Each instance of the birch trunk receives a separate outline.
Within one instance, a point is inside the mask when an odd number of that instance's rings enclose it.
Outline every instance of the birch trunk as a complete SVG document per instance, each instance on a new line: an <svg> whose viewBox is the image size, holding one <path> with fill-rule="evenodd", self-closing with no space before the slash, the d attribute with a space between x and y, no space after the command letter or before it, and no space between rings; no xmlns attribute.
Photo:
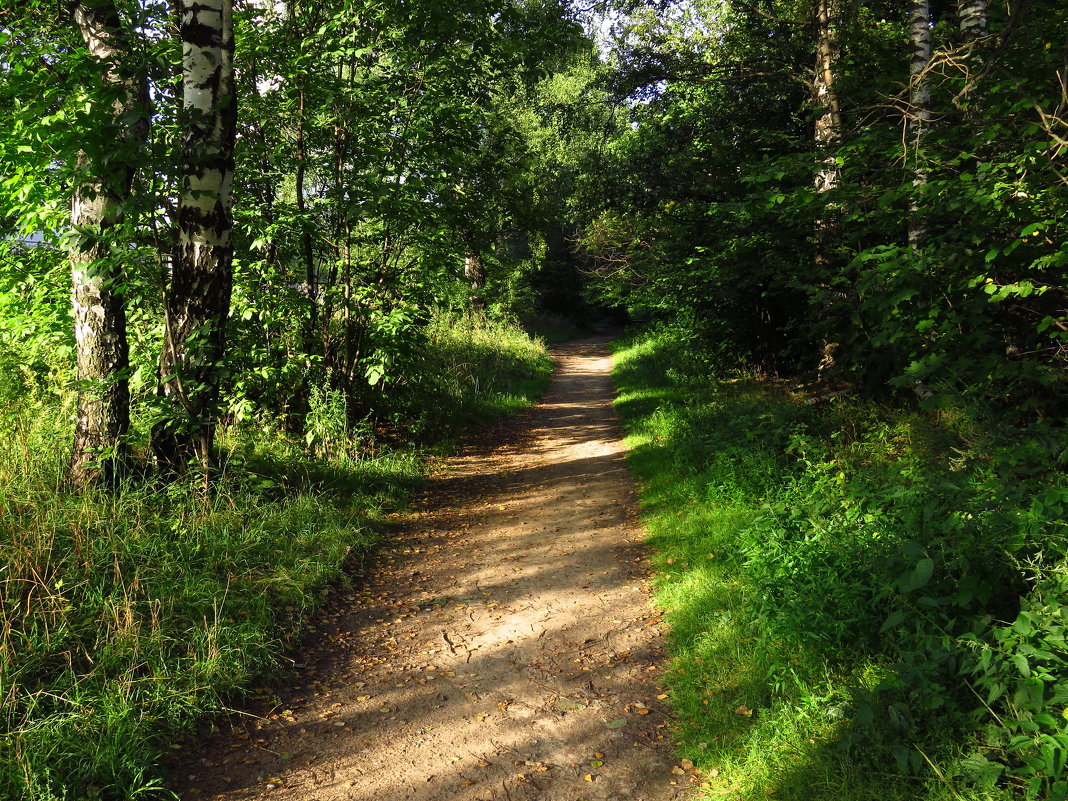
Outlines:
<svg viewBox="0 0 1068 801"><path fill-rule="evenodd" d="M958 15L960 31L965 42L972 42L987 34L987 0L958 0Z"/></svg>
<svg viewBox="0 0 1068 801"><path fill-rule="evenodd" d="M146 139L148 114L147 83L143 75L124 75L120 64L129 51L128 36L113 4L76 2L73 6L73 18L89 51L100 62L103 85L118 90L116 98L107 109L108 129L100 134L115 142L111 149L125 155L106 164L82 154L79 161L88 176L73 192L71 221L74 228L86 232L92 241L88 248L71 250L72 297L78 389L75 432L69 474L76 487L113 483L123 474L129 455L124 438L129 429L128 346L124 300L118 288L123 278L123 265L109 248L109 232L122 221L124 204L129 198L134 170L125 151Z"/></svg>
<svg viewBox="0 0 1068 801"><path fill-rule="evenodd" d="M170 283L165 300L166 330L161 359L161 393L171 402L172 416L153 429L153 452L159 466L167 472L183 472L193 461L201 466L207 483L216 421L221 369L232 284L232 182L236 113L233 85L233 43L232 0L179 0L182 51L182 143L180 195L178 201L178 241L172 256Z"/></svg>
<svg viewBox="0 0 1068 801"><path fill-rule="evenodd" d="M818 196L837 188L840 182L840 172L834 152L835 146L841 139L842 127L839 102L835 87L835 68L839 52L837 33L839 13L838 0L816 0L816 60L813 87L813 104L819 110L814 133L817 164L814 186ZM827 207L816 221L814 234L816 266L822 268L829 266L827 247L837 231L836 215L833 209Z"/></svg>
<svg viewBox="0 0 1068 801"><path fill-rule="evenodd" d="M465 237L467 250L464 261L464 276L471 288L470 303L472 310L479 311L485 307L485 302L482 296L485 285L485 267L473 235L469 234Z"/></svg>
<svg viewBox="0 0 1068 801"><path fill-rule="evenodd" d="M308 317L306 323L304 337L304 354L310 358L316 351L316 339L319 334L318 307L318 281L315 268L314 247L305 198L305 183L307 164L307 153L305 143L306 116L305 111L305 91L300 87L298 95L298 108L296 142L297 158L295 180L296 203L301 229L300 241L304 265L308 304Z"/></svg>
<svg viewBox="0 0 1068 801"><path fill-rule="evenodd" d="M976 44L987 35L987 0L958 0L958 21L963 43L969 47L961 62L963 66L965 83L959 97L963 103L966 116L971 117L975 111L970 108L966 98L971 94L982 68L982 59Z"/></svg>
<svg viewBox="0 0 1068 801"><path fill-rule="evenodd" d="M928 175L923 156L923 135L931 120L931 94L926 72L932 59L932 49L929 0L910 0L909 11L909 21L911 56L909 65L910 81L910 108L907 117L909 157L913 179L913 192L909 204L908 243L913 252L918 251L926 236L926 223L921 206L921 198L928 181Z"/></svg>

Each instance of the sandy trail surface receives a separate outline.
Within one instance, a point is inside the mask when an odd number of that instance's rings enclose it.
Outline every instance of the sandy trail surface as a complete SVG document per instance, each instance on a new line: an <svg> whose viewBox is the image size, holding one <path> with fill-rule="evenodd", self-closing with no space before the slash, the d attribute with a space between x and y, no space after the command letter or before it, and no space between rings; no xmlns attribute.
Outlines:
<svg viewBox="0 0 1068 801"><path fill-rule="evenodd" d="M612 405L611 360L602 336L558 348L558 369L545 401L526 414L484 433L439 469L420 508L406 514L399 533L381 549L362 586L334 598L305 643L296 678L277 690L280 703L231 720L197 752L189 751L176 767L177 788L183 799L416 801L656 801L686 797L694 779L676 766L660 681L664 665L659 616L649 602L648 572L634 513L635 491L623 464L623 450Z"/></svg>

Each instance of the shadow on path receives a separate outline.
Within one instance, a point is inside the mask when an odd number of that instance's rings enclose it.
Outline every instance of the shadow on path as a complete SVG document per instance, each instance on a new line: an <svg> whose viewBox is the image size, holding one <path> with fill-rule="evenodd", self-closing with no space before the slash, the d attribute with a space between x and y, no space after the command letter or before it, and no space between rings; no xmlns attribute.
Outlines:
<svg viewBox="0 0 1068 801"><path fill-rule="evenodd" d="M395 542L383 549L362 590L338 596L305 643L304 661L292 686L279 689L280 706L234 721L178 767L178 788L183 799L266 799L468 801L563 800L661 801L686 796L689 778L672 772L673 749L657 682L664 660L658 615L649 603L645 558L634 514L636 495L627 474L611 399L610 360L603 337L565 345L556 352L559 368L546 399L526 415L482 432L432 479L422 510L407 514Z"/></svg>

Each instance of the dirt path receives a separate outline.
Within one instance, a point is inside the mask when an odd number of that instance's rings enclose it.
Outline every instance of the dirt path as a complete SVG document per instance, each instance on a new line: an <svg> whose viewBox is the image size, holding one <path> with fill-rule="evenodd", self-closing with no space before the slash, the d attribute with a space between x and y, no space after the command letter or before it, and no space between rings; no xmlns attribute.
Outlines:
<svg viewBox="0 0 1068 801"><path fill-rule="evenodd" d="M568 345L557 351L560 366L546 400L529 413L493 431L452 460L434 480L422 512L411 513L393 546L383 551L364 591L336 599L313 635L298 684L281 692L282 706L236 724L179 766L182 798L386 801L580 801L664 801L684 797L692 779L675 766L658 679L664 662L658 617L649 605L646 566L633 514L635 495L625 468L611 398L610 359L602 337Z"/></svg>

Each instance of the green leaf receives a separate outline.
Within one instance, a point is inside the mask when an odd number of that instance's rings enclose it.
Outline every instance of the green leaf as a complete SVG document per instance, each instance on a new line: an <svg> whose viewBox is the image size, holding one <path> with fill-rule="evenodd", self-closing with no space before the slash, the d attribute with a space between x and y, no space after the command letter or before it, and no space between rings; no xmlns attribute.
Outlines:
<svg viewBox="0 0 1068 801"><path fill-rule="evenodd" d="M929 558L925 558L920 560L917 564L901 584L901 588L904 593L909 593L924 587L931 579L933 575L935 565L933 559Z"/></svg>
<svg viewBox="0 0 1068 801"><path fill-rule="evenodd" d="M900 610L896 610L889 615L883 623L879 631L880 634L884 633L889 630L899 625L905 618L905 612Z"/></svg>
<svg viewBox="0 0 1068 801"><path fill-rule="evenodd" d="M973 753L961 761L961 768L968 779L984 789L989 789L993 787L1004 771L1005 765L990 761L985 755Z"/></svg>
<svg viewBox="0 0 1068 801"><path fill-rule="evenodd" d="M1013 661L1022 676L1026 678L1030 677L1031 673L1029 662L1024 654L1017 654L1013 657Z"/></svg>

